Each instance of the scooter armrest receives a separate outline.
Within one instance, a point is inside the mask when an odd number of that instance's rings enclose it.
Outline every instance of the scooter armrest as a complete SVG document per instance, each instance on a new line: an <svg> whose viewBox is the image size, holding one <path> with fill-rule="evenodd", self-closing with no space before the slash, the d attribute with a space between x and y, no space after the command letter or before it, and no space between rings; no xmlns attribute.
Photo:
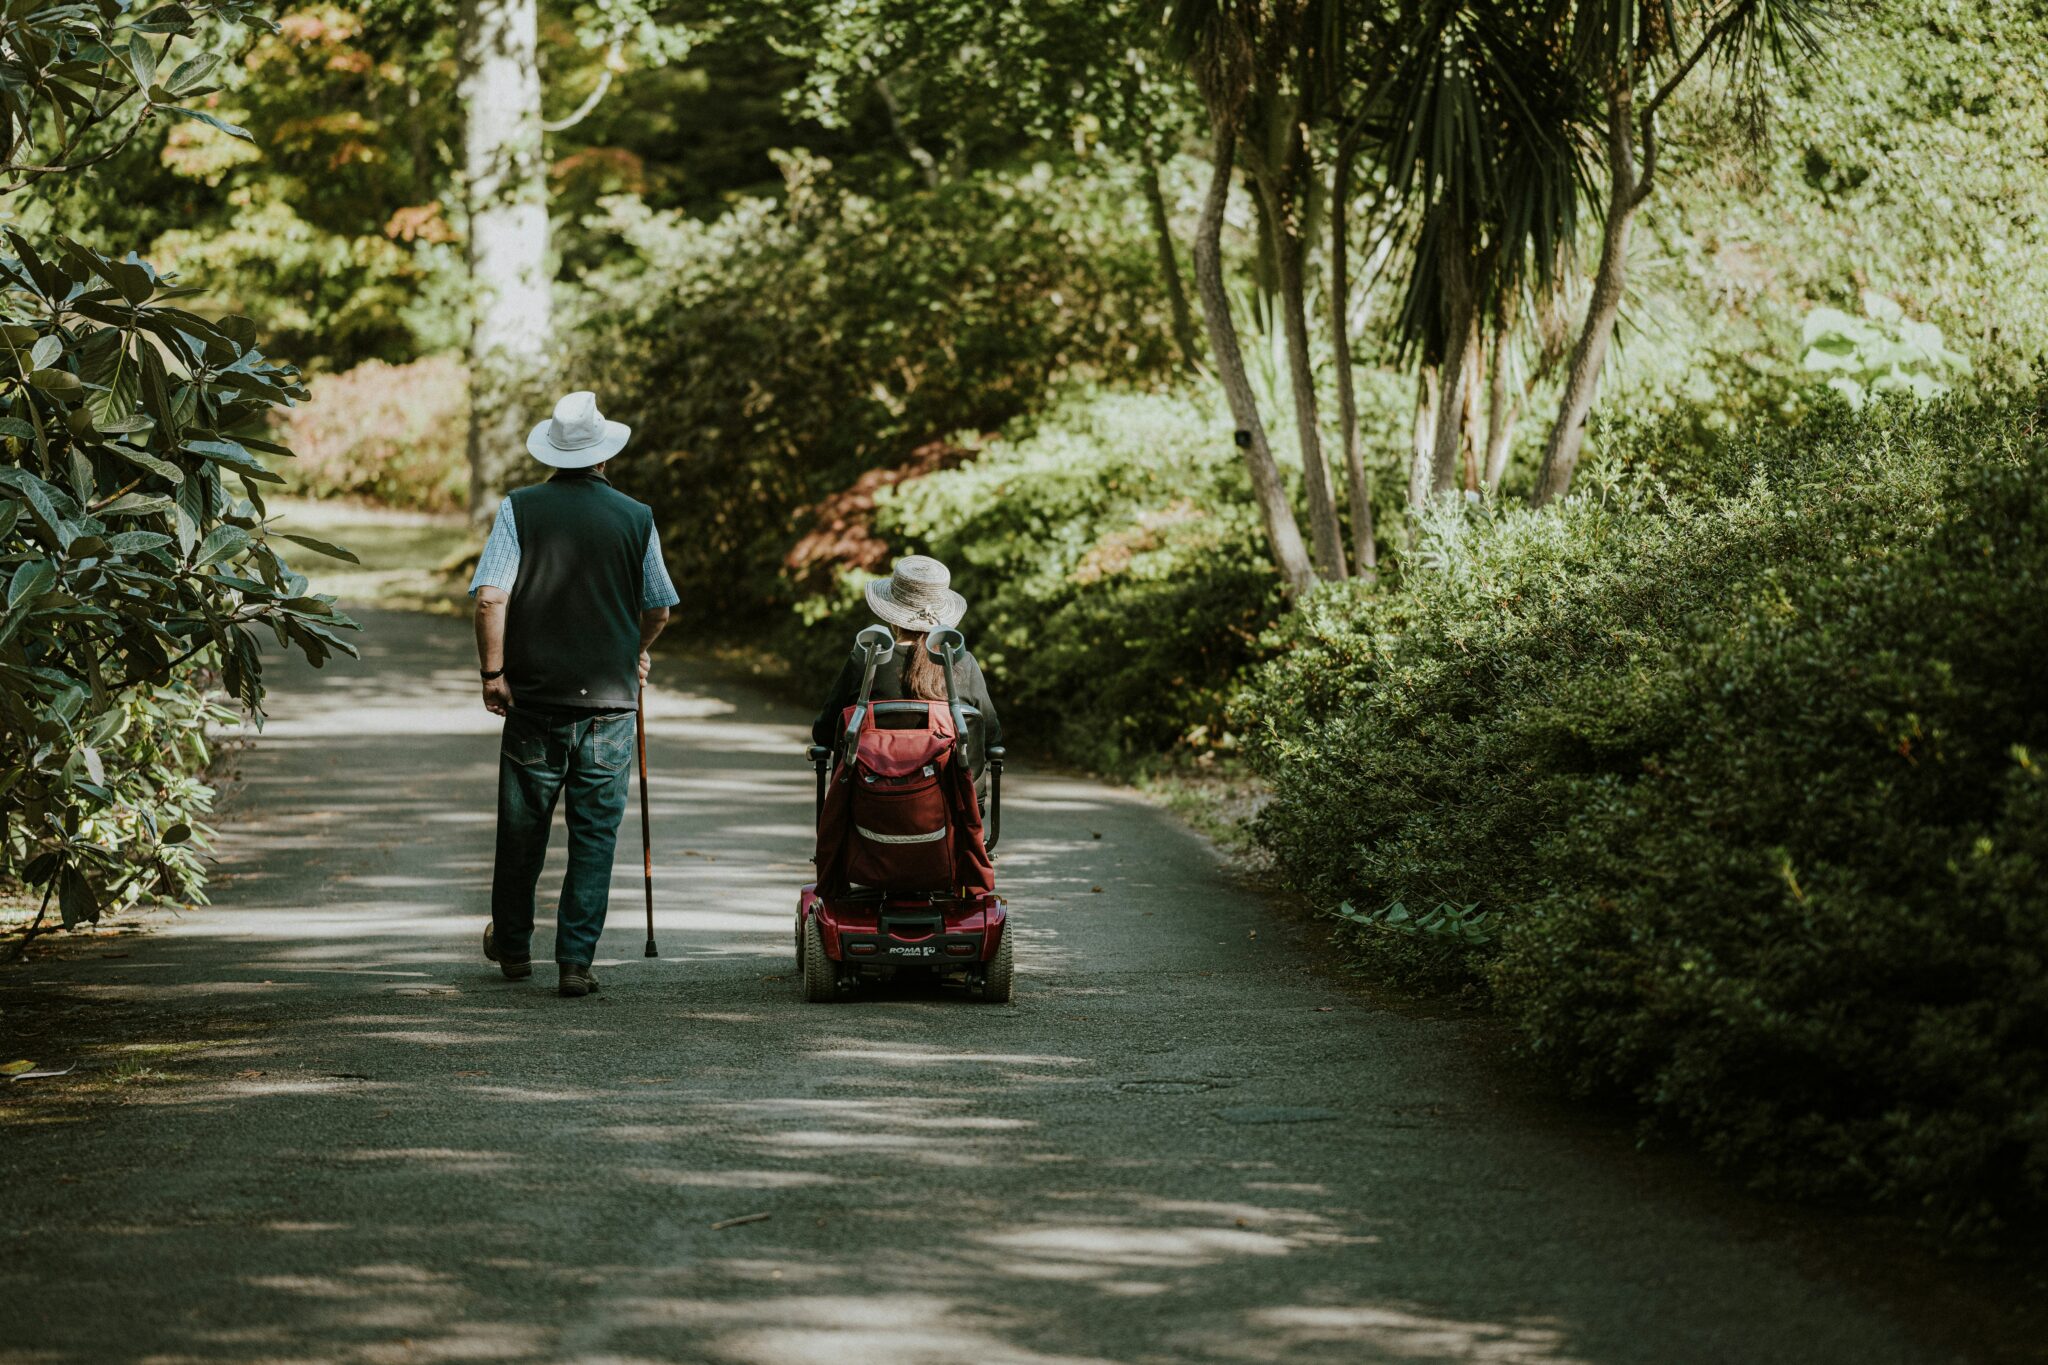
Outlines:
<svg viewBox="0 0 2048 1365"><path fill-rule="evenodd" d="M814 744L806 747L806 759L812 766L819 766L823 764L829 759L831 752L830 747Z"/></svg>
<svg viewBox="0 0 2048 1365"><path fill-rule="evenodd" d="M986 752L987 763L992 769L1000 771L1003 766L1007 750L1002 746L992 746Z"/></svg>

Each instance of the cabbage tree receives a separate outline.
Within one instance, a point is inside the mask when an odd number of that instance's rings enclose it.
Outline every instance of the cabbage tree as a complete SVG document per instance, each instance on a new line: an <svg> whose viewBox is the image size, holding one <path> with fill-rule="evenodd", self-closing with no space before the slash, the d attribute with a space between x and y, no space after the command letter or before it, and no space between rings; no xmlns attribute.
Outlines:
<svg viewBox="0 0 2048 1365"><path fill-rule="evenodd" d="M1567 492L1585 439L1586 427L1626 289L1626 256L1633 220L1653 191L1659 169L1659 115L1671 98L1701 66L1719 64L1754 111L1760 110L1765 82L1790 66L1822 60L1822 29L1848 6L1848 0L1576 0L1570 7L1560 60L1584 90L1600 132L1605 175L1601 246L1586 314L1571 352L1559 408L1546 442L1534 501L1541 505Z"/></svg>

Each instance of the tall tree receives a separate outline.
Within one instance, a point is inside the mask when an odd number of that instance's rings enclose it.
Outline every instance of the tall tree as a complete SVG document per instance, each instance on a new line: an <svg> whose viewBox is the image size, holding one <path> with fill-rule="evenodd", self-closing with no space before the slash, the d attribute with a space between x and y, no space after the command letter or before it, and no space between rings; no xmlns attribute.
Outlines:
<svg viewBox="0 0 2048 1365"><path fill-rule="evenodd" d="M1310 127L1328 114L1331 85L1340 72L1347 7L1339 0L1178 0L1175 23L1231 30L1249 52L1245 87L1236 94L1243 163L1260 202L1278 286L1278 300L1307 498L1314 565L1324 579L1342 579L1349 573L1328 463L1323 452L1321 416L1308 330L1306 290L1314 211L1324 192Z"/></svg>
<svg viewBox="0 0 2048 1365"><path fill-rule="evenodd" d="M1236 425L1235 440L1244 454L1272 556L1291 594L1300 594L1315 584L1318 564L1311 561L1269 441L1245 364L1224 280L1221 234L1233 182L1241 127L1255 70L1264 58L1246 21L1255 21L1257 5L1220 0L1175 0L1169 17L1172 49L1186 60L1207 111L1213 142L1211 175L1194 246L1194 270L1214 364Z"/></svg>
<svg viewBox="0 0 2048 1365"><path fill-rule="evenodd" d="M551 282L548 267L549 234L535 0L465 0L461 21L461 72L459 94L465 114L463 191L467 212L473 312L468 350L471 396L468 448L471 516L482 517L491 510L498 481L523 441L529 410L525 400L545 360L551 337Z"/></svg>
<svg viewBox="0 0 2048 1365"><path fill-rule="evenodd" d="M1389 49L1385 110L1375 147L1391 198L1412 227L1407 238L1408 279L1396 326L1403 345L1418 353L1424 368L1410 481L1410 503L1456 489L1463 450L1476 443L1471 424L1487 334L1503 327L1523 289L1551 290L1572 244L1586 174L1579 89L1554 56L1554 5L1548 0L1431 0L1418 6Z"/></svg>
<svg viewBox="0 0 2048 1365"><path fill-rule="evenodd" d="M1185 364L1194 365L1201 355L1162 179L1162 164L1186 141L1190 103L1184 75L1157 58L1154 6L1144 0L1018 0L996 7L970 0L880 0L853 6L834 0L792 0L766 7L743 0L717 0L712 9L734 30L753 34L803 62L803 81L796 94L802 112L828 126L846 126L872 102L925 187L934 188L989 158L1013 156L1024 142L1106 150L1136 167L1154 237L1171 327Z"/></svg>
<svg viewBox="0 0 2048 1365"><path fill-rule="evenodd" d="M1654 189L1658 167L1658 114L1706 58L1716 58L1758 109L1762 79L1771 68L1819 58L1821 29L1843 6L1841 0L1702 0L1681 6L1673 0L1581 0L1572 14L1568 66L1597 108L1606 177L1601 245L1586 315L1572 350L1558 412L1547 438L1533 501L1541 505L1567 492L1583 447L1589 417L1625 292L1627 251L1633 220Z"/></svg>
<svg viewBox="0 0 2048 1365"><path fill-rule="evenodd" d="M1363 116L1347 120L1333 156L1329 240L1330 283L1328 291L1329 324L1338 408L1339 436L1346 475L1355 573L1371 581L1377 575L1377 551L1372 499L1372 482L1359 439L1351 340L1351 285L1349 265L1350 198L1353 171L1365 125Z"/></svg>

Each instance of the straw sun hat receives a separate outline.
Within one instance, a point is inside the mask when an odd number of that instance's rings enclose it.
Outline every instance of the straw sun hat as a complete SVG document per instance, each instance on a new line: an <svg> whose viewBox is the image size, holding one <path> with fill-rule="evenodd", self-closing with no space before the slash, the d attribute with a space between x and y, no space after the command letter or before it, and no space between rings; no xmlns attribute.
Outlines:
<svg viewBox="0 0 2048 1365"><path fill-rule="evenodd" d="M950 573L942 562L927 556L911 555L898 560L891 575L873 580L865 588L867 603L876 616L887 624L910 630L926 631L958 625L968 606L965 598L950 589Z"/></svg>
<svg viewBox="0 0 2048 1365"><path fill-rule="evenodd" d="M594 393L586 390L568 394L557 403L551 418L538 424L528 437L528 452L545 465L563 469L587 468L607 460L625 446L632 429L625 424L604 419L598 409Z"/></svg>

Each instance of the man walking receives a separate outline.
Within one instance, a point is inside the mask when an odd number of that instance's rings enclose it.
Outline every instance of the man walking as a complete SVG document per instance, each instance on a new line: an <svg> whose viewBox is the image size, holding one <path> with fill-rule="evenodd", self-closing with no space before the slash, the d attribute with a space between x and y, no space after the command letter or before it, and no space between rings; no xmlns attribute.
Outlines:
<svg viewBox="0 0 2048 1365"><path fill-rule="evenodd" d="M636 710L651 661L647 652L679 599L664 564L649 507L611 488L604 466L631 436L628 426L603 419L591 392L569 393L527 439L530 454L556 471L546 482L513 491L502 501L472 582L484 706L503 718L491 922L484 935L484 952L510 980L530 977L536 891L558 797L566 794L569 862L558 905L555 944L560 996L582 997L600 989L590 967L604 926L615 845L635 756Z"/></svg>

